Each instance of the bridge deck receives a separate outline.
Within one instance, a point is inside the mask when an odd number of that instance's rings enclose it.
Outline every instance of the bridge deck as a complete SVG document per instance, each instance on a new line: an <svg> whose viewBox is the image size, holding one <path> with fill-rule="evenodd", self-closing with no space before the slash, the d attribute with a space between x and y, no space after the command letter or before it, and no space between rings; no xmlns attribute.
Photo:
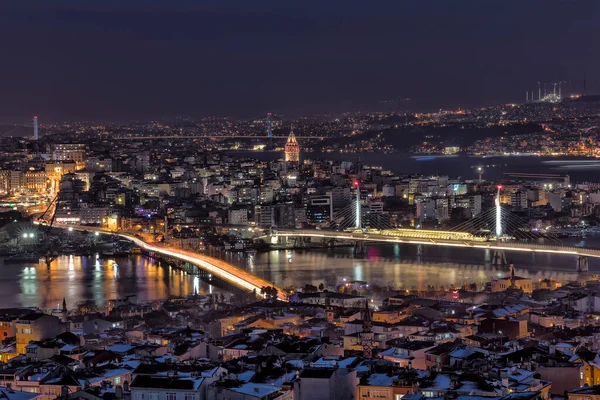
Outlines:
<svg viewBox="0 0 600 400"><path fill-rule="evenodd" d="M208 272L221 279L238 287L251 291L255 289L260 294L261 288L274 285L269 282L220 259L189 251L167 247L158 243L150 243L130 234L118 233L96 227L55 224L53 225L58 228L72 228L79 231L97 232L105 234L113 234L128 240L134 243L145 250L173 257L197 265ZM275 286L278 292L278 298L285 301L289 300L287 294L282 288Z"/></svg>
<svg viewBox="0 0 600 400"><path fill-rule="evenodd" d="M293 236L324 238L342 240L356 240L377 242L400 243L406 243L438 246L476 248L497 250L530 252L551 253L600 258L600 249L588 248L572 246L557 246L534 243L504 242L500 241L488 241L484 239L470 240L466 239L462 240L457 238L446 238L444 233L438 238L408 234L403 236L397 230L394 234L370 233L342 232L319 230L280 230L272 233L273 235L286 237ZM408 230L414 232L418 232L418 230Z"/></svg>

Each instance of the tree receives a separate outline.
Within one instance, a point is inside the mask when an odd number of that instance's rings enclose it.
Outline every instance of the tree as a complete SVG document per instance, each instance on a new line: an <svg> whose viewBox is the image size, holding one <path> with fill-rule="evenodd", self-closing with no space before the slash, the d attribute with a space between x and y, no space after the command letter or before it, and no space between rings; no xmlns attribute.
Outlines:
<svg viewBox="0 0 600 400"><path fill-rule="evenodd" d="M303 289L303 291L308 293L311 292L317 292L318 288L316 286L308 284L306 284Z"/></svg>
<svg viewBox="0 0 600 400"><path fill-rule="evenodd" d="M320 283L318 287L319 291L323 291L324 289L324 284L322 283Z"/></svg>
<svg viewBox="0 0 600 400"><path fill-rule="evenodd" d="M278 292L277 288L273 287L271 288L271 292L270 294L272 299L277 299Z"/></svg>
<svg viewBox="0 0 600 400"><path fill-rule="evenodd" d="M82 314L95 313L99 311L98 307L93 300L87 300L81 302L77 304L77 312L78 314Z"/></svg>
<svg viewBox="0 0 600 400"><path fill-rule="evenodd" d="M265 298L270 299L272 295L272 287L268 286L261 288L261 294L263 294Z"/></svg>

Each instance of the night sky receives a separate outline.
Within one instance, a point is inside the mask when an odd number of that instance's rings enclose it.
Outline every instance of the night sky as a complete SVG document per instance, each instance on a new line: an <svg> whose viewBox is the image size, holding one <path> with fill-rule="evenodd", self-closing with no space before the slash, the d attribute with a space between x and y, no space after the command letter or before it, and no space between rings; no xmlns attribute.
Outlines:
<svg viewBox="0 0 600 400"><path fill-rule="evenodd" d="M239 1L37 0L1 0L0 11L0 122L19 122L37 113L42 121L81 119L118 120L172 116L230 115L250 118L271 111L293 116L315 113L386 109L380 101L411 97L411 104L401 104L398 109L429 109L523 101L525 89L537 90L537 81L566 80L571 91L581 91L584 70L588 77L588 92L600 92L600 4L597 0L437 1L416 0L338 1L245 0Z"/></svg>

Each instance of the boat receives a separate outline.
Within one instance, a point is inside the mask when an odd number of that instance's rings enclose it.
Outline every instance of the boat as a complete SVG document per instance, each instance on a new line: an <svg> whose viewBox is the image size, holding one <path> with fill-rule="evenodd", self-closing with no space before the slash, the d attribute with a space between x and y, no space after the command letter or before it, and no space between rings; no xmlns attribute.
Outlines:
<svg viewBox="0 0 600 400"><path fill-rule="evenodd" d="M20 264L22 263L35 264L39 263L40 259L40 257L36 255L30 255L24 254L26 255L15 255L4 258L4 263L7 264Z"/></svg>

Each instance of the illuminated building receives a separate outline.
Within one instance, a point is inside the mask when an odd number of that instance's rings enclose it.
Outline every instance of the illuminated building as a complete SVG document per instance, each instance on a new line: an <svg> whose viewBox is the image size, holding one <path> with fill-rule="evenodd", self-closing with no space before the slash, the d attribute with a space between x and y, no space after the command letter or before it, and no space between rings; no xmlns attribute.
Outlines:
<svg viewBox="0 0 600 400"><path fill-rule="evenodd" d="M86 168L88 171L99 172L112 172L112 164L113 162L112 158L106 157L92 157L87 159L86 164Z"/></svg>
<svg viewBox="0 0 600 400"><path fill-rule="evenodd" d="M307 222L310 224L318 224L325 223L330 221L333 215L333 203L331 197L327 195L317 195L309 197L306 209L307 217Z"/></svg>
<svg viewBox="0 0 600 400"><path fill-rule="evenodd" d="M16 321L16 351L20 354L25 354L25 347L32 341L39 341L53 338L61 332L61 328L60 321L58 317L45 314L33 312L22 317Z"/></svg>
<svg viewBox="0 0 600 400"><path fill-rule="evenodd" d="M255 208L255 224L260 227L264 227L266 228L275 226L274 217L274 207L271 205L256 205Z"/></svg>
<svg viewBox="0 0 600 400"><path fill-rule="evenodd" d="M77 165L77 169L81 169L85 168L86 162L86 144L80 144L68 143L66 144L56 144L52 145L52 160L57 161L74 161Z"/></svg>
<svg viewBox="0 0 600 400"><path fill-rule="evenodd" d="M102 227L108 229L112 231L119 229L119 217L116 215L113 215L109 216L103 217L102 222Z"/></svg>
<svg viewBox="0 0 600 400"><path fill-rule="evenodd" d="M2 338L2 340L6 339L8 337L14 337L16 332L15 331L15 323L14 323L12 318L10 317L3 317L5 318L0 318L0 338Z"/></svg>
<svg viewBox="0 0 600 400"><path fill-rule="evenodd" d="M46 163L45 168L45 174L49 182L51 191L53 192L57 192L59 188L59 184L61 180L62 176L68 173L74 173L77 169L76 162L71 160L69 161L53 161Z"/></svg>
<svg viewBox="0 0 600 400"><path fill-rule="evenodd" d="M444 148L444 154L449 155L454 155L460 152L460 147L454 146L448 146Z"/></svg>
<svg viewBox="0 0 600 400"><path fill-rule="evenodd" d="M62 224L68 224L101 225L110 212L110 207L83 207L85 208L71 209L57 209L55 217L56 222Z"/></svg>
<svg viewBox="0 0 600 400"><path fill-rule="evenodd" d="M87 171L83 170L85 171L78 171L75 173L76 179L80 180L80 181L84 182L84 185L83 190L86 191L90 190L91 184L96 173Z"/></svg>
<svg viewBox="0 0 600 400"><path fill-rule="evenodd" d="M228 212L228 220L229 224L234 225L248 225L248 210L244 208L240 209L230 209Z"/></svg>
<svg viewBox="0 0 600 400"><path fill-rule="evenodd" d="M13 171L7 170L0 170L0 192L1 194L10 193L11 189L11 172Z"/></svg>
<svg viewBox="0 0 600 400"><path fill-rule="evenodd" d="M48 182L47 181L47 173L43 171L35 170L29 170L23 174L23 180L21 188L30 193L45 193L47 189Z"/></svg>
<svg viewBox="0 0 600 400"><path fill-rule="evenodd" d="M300 150L299 143L298 143L293 130L291 130L286 143L285 148L285 159L286 163L296 164L294 166L299 166Z"/></svg>

